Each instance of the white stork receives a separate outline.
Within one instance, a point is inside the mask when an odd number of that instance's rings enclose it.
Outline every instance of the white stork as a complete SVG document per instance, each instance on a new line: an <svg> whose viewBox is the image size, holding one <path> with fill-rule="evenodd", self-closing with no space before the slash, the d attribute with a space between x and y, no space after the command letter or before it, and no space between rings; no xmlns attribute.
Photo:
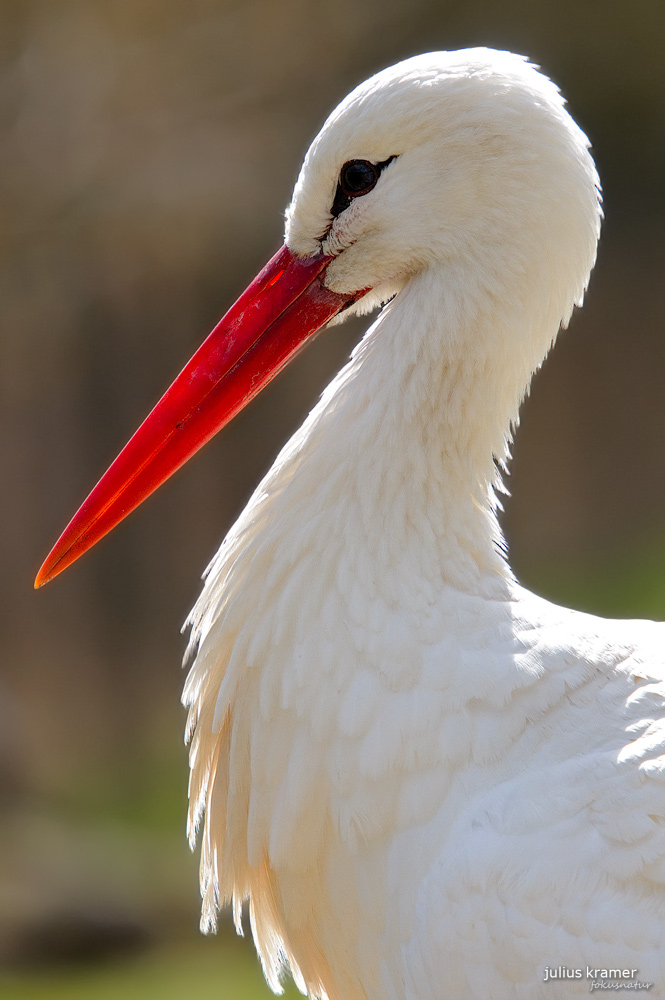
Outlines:
<svg viewBox="0 0 665 1000"><path fill-rule="evenodd" d="M524 59L504 52L474 49L421 55L381 72L354 90L329 117L306 156L287 215L286 244L219 324L89 497L44 564L37 583L50 579L115 524L197 449L276 373L305 339L336 315L387 303L348 363L280 454L212 561L191 618L193 663L185 688L191 738L190 836L201 823L203 927L214 928L219 905L232 900L238 928L242 901L248 899L253 933L268 983L277 992L286 967L303 993L331 1000L549 1000L586 994L597 984L665 985L665 687L663 626L649 622L614 622L556 607L519 587L505 558L494 498L521 400L559 330L583 296L595 257L600 218L599 183L586 138L566 111L557 88Z"/></svg>

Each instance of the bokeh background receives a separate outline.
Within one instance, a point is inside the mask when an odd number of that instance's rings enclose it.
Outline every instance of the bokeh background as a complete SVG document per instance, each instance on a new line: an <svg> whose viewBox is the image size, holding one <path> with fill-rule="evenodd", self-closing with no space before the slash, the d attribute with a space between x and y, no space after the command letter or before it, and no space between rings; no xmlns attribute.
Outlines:
<svg viewBox="0 0 665 1000"><path fill-rule="evenodd" d="M85 494L204 335L281 241L283 214L303 153L327 113L358 81L387 64L421 51L484 44L525 52L561 84L573 113L592 140L605 192L606 220L599 259L588 298L534 384L517 438L505 522L515 568L524 583L555 600L609 615L665 617L665 332L665 59L665 4L659 0L345 0L322 4L302 0L0 0L0 451L2 474L0 530L0 993L11 998L184 998L200 991L222 999L268 996L248 942L236 944L227 923L213 941L198 938L197 863L184 842L186 767L182 738L180 625L198 592L200 573L277 449L296 427L363 331L359 322L328 331L241 417L105 542L48 588L34 594L31 583L40 561Z"/></svg>

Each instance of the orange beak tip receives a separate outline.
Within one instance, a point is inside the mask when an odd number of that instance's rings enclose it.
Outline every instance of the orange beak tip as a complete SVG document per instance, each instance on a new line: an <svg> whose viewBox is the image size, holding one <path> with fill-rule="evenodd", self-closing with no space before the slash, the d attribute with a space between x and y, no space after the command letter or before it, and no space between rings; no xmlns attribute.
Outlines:
<svg viewBox="0 0 665 1000"><path fill-rule="evenodd" d="M49 583L61 571L57 568L57 562L54 566L51 562L50 558L47 558L42 565L39 570L34 581L34 589L37 590Z"/></svg>

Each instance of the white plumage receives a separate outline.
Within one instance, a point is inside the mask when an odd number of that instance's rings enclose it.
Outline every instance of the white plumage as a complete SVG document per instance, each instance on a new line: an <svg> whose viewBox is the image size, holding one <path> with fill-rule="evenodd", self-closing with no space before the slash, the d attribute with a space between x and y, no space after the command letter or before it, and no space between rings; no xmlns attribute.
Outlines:
<svg viewBox="0 0 665 1000"><path fill-rule="evenodd" d="M373 288L356 309L392 298L305 423L282 451L208 568L204 590L191 616L194 659L184 696L191 713L191 837L201 819L203 926L213 928L220 902L249 900L253 933L267 979L275 991L287 963L302 991L331 1000L551 1000L590 992L586 968L638 970L635 977L665 991L665 679L662 626L648 622L614 622L555 607L518 586L503 555L494 493L528 381L582 296L595 258L600 216L598 181L585 137L569 116L556 87L517 55L476 49L420 56L390 68L361 85L331 115L307 154L287 216L286 242L297 255L334 254L324 283L338 293ZM332 219L331 210L341 166L355 158L381 163L391 158L374 189ZM545 967L583 968L583 979L545 981Z"/></svg>

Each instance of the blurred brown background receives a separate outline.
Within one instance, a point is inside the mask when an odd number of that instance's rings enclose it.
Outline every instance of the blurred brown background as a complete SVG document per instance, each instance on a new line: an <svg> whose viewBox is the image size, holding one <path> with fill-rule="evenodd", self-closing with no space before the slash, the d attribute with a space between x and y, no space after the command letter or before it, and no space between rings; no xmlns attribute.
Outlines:
<svg viewBox="0 0 665 1000"><path fill-rule="evenodd" d="M337 0L329 5L293 0L1 0L0 5L0 394L2 672L0 676L0 985L40 966L39 995L74 996L51 968L193 936L197 918L196 864L184 846L186 767L181 735L181 625L198 591L201 572L273 455L306 413L367 324L351 324L329 331L238 420L106 541L48 588L32 592L35 570L75 508L209 328L282 240L283 215L304 151L327 113L356 83L385 65L421 51L485 43L526 53L561 85L573 114L591 138L605 193L606 220L598 264L587 300L534 384L516 444L505 523L515 567L523 582L553 598L603 613L665 617L665 402L662 391L665 368L665 197L665 4L660 0L411 0ZM224 997L224 975L214 974Z"/></svg>

